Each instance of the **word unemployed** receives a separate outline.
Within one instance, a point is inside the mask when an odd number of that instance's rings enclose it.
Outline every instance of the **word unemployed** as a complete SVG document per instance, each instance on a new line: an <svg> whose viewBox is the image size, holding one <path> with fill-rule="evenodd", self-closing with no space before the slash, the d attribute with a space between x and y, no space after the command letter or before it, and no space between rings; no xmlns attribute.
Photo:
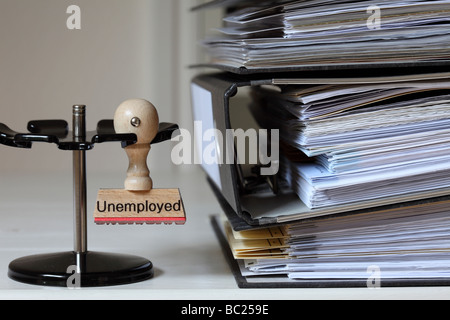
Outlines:
<svg viewBox="0 0 450 320"><path fill-rule="evenodd" d="M111 213L120 212L140 213L145 212L161 213L162 212L177 212L181 211L181 200L174 203L156 203L148 201L137 203L109 203L108 204L106 200L102 202L97 200L97 212L107 212Z"/></svg>

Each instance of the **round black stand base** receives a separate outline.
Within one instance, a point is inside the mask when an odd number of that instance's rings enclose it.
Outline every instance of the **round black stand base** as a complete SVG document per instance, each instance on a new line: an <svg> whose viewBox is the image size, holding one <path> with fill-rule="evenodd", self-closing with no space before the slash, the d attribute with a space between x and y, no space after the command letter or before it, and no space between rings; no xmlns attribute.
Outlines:
<svg viewBox="0 0 450 320"><path fill-rule="evenodd" d="M81 287L94 287L119 285L135 283L149 279L153 277L153 267L151 262L146 259L140 257L129 255L105 253L93 252L78 254L74 252L61 252L63 253L44 254L25 257L12 261L9 266L8 276L12 279L21 282L29 284L45 286L70 287L72 288Z"/></svg>

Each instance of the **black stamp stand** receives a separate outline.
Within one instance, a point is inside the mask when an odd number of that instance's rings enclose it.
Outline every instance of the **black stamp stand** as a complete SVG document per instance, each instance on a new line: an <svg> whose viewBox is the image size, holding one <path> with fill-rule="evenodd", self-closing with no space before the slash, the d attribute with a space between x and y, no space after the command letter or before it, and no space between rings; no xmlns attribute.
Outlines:
<svg viewBox="0 0 450 320"><path fill-rule="evenodd" d="M16 259L9 264L8 276L14 280L29 284L45 286L72 287L88 287L109 286L127 284L143 281L153 277L153 264L145 258L129 255L95 252L88 251L87 244L86 184L86 152L92 149L96 143L119 142L125 147L136 143L137 139L136 134L117 134L114 129L113 120L103 120L99 122L95 132L86 132L85 106L76 104L73 108L73 131L69 132L69 124L63 120L46 120L32 121L28 123L28 133L18 133L0 122L0 144L12 147L31 149L33 142L43 142L56 144L60 150L73 152L74 213L74 251L36 255ZM178 129L178 125L167 123L160 123L159 131L152 144L158 143L171 139L173 132Z"/></svg>

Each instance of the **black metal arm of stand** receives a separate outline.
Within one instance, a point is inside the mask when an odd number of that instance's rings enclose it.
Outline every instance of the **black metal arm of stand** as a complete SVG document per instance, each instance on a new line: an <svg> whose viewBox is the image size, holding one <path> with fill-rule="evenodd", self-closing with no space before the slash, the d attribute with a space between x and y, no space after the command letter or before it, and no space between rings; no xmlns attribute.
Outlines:
<svg viewBox="0 0 450 320"><path fill-rule="evenodd" d="M11 129L6 125L0 122L0 144L12 147L21 148L31 148L33 142L56 143L61 150L89 150L93 148L95 143L114 142L121 142L123 147L131 145L137 142L137 138L135 134L119 134L115 132L114 127L113 120L102 120L98 122L96 131L91 131L86 133L86 138L81 141L73 138L73 134L69 130L69 124L64 120L38 120L29 122L27 128L29 133L20 133ZM151 144L157 144L171 139L173 133L178 129L178 125L170 123L160 123L159 130L157 135Z"/></svg>

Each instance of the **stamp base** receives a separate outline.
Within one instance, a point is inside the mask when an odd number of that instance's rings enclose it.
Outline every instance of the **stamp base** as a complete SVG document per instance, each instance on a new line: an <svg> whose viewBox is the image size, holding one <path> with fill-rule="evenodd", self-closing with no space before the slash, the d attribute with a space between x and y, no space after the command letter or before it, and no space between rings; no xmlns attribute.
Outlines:
<svg viewBox="0 0 450 320"><path fill-rule="evenodd" d="M29 256L17 259L11 262L9 266L8 275L13 280L24 283L34 285L60 287L97 287L129 284L151 279L154 275L152 263L148 260L141 257L130 255L95 252L79 253L71 252L56 253L44 254ZM71 266L78 266L79 274L79 281L72 282L74 275L73 271L69 271Z"/></svg>
<svg viewBox="0 0 450 320"><path fill-rule="evenodd" d="M186 216L183 202L179 189L153 189L149 191L132 191L121 189L101 189L98 193L96 206L94 213L94 220L96 224L102 225L106 224L110 225L121 224L136 224L140 225L147 224L171 224L182 225L186 223Z"/></svg>

